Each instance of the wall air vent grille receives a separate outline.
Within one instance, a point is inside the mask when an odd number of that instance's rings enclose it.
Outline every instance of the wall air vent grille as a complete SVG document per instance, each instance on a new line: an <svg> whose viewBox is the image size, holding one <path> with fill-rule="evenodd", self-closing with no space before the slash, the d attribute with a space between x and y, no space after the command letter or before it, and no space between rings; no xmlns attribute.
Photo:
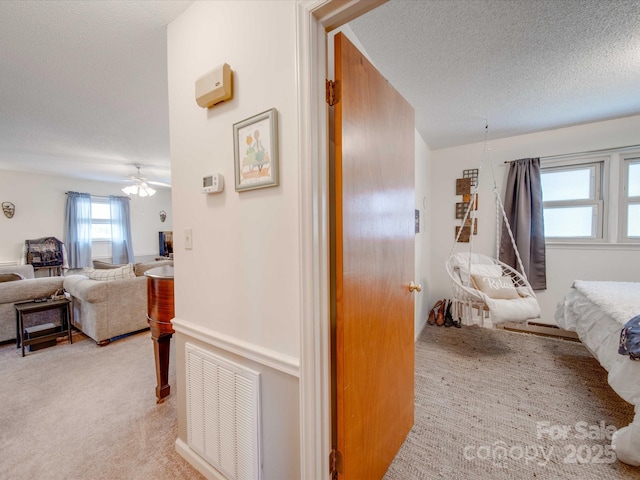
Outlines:
<svg viewBox="0 0 640 480"><path fill-rule="evenodd" d="M187 342L185 349L187 408L187 443L193 450L230 480L262 480L262 467L260 405L260 374Z"/></svg>

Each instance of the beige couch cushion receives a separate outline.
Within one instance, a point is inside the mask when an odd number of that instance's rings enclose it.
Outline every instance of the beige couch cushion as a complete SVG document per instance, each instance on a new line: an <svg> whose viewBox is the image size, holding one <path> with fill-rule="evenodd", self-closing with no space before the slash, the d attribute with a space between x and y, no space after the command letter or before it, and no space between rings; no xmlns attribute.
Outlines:
<svg viewBox="0 0 640 480"><path fill-rule="evenodd" d="M147 279L143 277L136 277L113 281L100 281L92 280L83 275L71 275L64 278L64 289L73 296L74 325L98 343L121 335L148 328L147 313Z"/></svg>
<svg viewBox="0 0 640 480"><path fill-rule="evenodd" d="M26 301L50 296L63 286L64 277L44 277L19 281L2 283L2 288L0 288L0 304L8 303L13 313L13 326L15 332L15 311L13 307L14 302Z"/></svg>
<svg viewBox="0 0 640 480"><path fill-rule="evenodd" d="M17 281L7 282L0 283L0 341L5 341L15 339L16 333L16 313L14 305L17 302L30 301L36 298L50 297L54 293L63 286L64 277L45 277L41 278L34 278Z"/></svg>
<svg viewBox="0 0 640 480"><path fill-rule="evenodd" d="M97 260L93 260L93 267L96 269L115 269L127 265L125 264L114 264L107 262Z"/></svg>
<svg viewBox="0 0 640 480"><path fill-rule="evenodd" d="M83 274L91 280L108 281L120 280L128 278L133 278L136 276L133 270L133 264L129 263L121 267L115 268L104 269L84 268Z"/></svg>
<svg viewBox="0 0 640 480"><path fill-rule="evenodd" d="M0 266L0 273L4 274L8 273L20 275L23 279L32 279L36 276L32 265L27 264L25 265L14 265Z"/></svg>
<svg viewBox="0 0 640 480"><path fill-rule="evenodd" d="M21 275L16 273L0 273L0 283L14 281L18 280L22 280L25 278Z"/></svg>

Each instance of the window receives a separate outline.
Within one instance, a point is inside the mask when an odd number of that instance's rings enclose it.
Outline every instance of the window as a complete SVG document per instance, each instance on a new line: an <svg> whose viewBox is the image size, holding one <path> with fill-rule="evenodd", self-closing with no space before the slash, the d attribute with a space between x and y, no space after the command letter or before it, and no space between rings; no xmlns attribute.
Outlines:
<svg viewBox="0 0 640 480"><path fill-rule="evenodd" d="M92 241L111 241L112 236L111 231L111 215L109 199L92 197L91 204L91 214L92 218L91 231L91 237Z"/></svg>
<svg viewBox="0 0 640 480"><path fill-rule="evenodd" d="M603 172L604 168L604 160L582 162L575 160L561 164L554 162L541 168L541 176L543 197L545 238L555 240L571 240L602 239L604 230Z"/></svg>
<svg viewBox="0 0 640 480"><path fill-rule="evenodd" d="M630 157L623 157L622 166L622 181L620 211L621 238L624 240L640 240L640 156L632 156Z"/></svg>

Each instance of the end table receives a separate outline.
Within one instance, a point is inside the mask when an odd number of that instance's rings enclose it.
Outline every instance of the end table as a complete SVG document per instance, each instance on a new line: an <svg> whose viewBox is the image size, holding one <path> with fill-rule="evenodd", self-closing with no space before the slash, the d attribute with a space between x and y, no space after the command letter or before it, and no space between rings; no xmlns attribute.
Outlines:
<svg viewBox="0 0 640 480"><path fill-rule="evenodd" d="M72 344L71 319L71 301L67 298L59 300L50 300L38 302L33 301L18 303L14 305L16 310L16 348L22 348L22 356L25 357L25 346L43 342L63 336L68 335L69 344ZM61 331L42 336L37 338L25 340L24 335L24 316L32 313L46 311L60 309L62 314L61 327Z"/></svg>

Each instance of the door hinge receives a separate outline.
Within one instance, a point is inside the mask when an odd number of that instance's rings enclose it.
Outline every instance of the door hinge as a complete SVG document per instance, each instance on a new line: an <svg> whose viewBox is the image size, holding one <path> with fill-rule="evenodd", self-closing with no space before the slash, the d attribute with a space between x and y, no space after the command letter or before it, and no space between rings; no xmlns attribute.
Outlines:
<svg viewBox="0 0 640 480"><path fill-rule="evenodd" d="M343 472L342 463L342 455L335 447L331 451L329 460L330 464L330 473L332 480L338 480L338 474Z"/></svg>
<svg viewBox="0 0 640 480"><path fill-rule="evenodd" d="M339 86L339 82L337 81L326 80L326 101L329 106L333 106L338 103L339 99L340 90Z"/></svg>

